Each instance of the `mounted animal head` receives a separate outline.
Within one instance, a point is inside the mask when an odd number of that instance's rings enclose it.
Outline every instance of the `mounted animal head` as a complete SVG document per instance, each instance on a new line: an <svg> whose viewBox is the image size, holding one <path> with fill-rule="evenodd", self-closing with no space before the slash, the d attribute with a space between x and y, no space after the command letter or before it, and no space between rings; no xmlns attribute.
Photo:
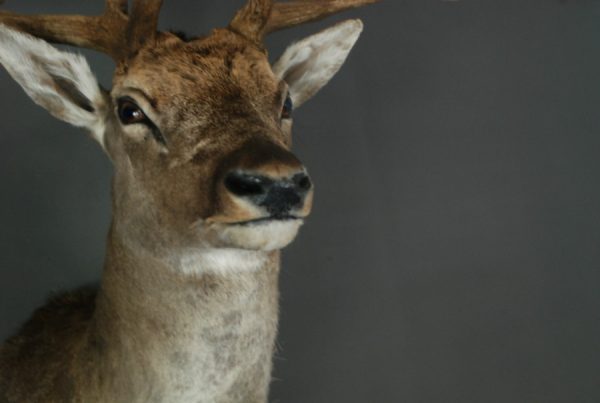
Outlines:
<svg viewBox="0 0 600 403"><path fill-rule="evenodd" d="M172 33L156 31L161 0L134 0L129 8L127 0L107 0L105 13L100 16L48 15L24 16L0 11L0 62L33 100L61 120L88 129L116 166L113 190L113 230L130 245L154 254L161 254L173 249L199 247L274 250L289 244L312 207L313 186L305 168L291 152L292 109L301 105L329 81L342 65L362 30L359 20L346 21L290 46L272 67L269 63L262 39L270 32L318 19L346 9L372 3L377 0L317 0L274 3L270 0L250 0L235 16L228 27L214 30L208 36L189 40ZM94 49L110 55L116 63L112 90L101 90L84 57L52 48L46 41Z"/></svg>

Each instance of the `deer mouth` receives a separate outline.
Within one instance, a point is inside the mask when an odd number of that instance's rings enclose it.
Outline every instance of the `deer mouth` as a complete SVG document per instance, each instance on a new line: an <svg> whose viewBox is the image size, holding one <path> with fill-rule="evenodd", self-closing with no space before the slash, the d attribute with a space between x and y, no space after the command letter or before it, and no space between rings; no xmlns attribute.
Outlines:
<svg viewBox="0 0 600 403"><path fill-rule="evenodd" d="M274 215L272 216L264 217L248 220L237 222L230 223L229 225L238 226L250 226L255 225L266 224L274 222L295 221L303 221L305 217L301 217L293 215Z"/></svg>
<svg viewBox="0 0 600 403"><path fill-rule="evenodd" d="M244 249L270 251L280 249L286 246L293 241L304 222L304 218L292 215L283 215L279 216L268 216L242 221L223 223L213 228L218 244L230 247L234 247Z"/></svg>

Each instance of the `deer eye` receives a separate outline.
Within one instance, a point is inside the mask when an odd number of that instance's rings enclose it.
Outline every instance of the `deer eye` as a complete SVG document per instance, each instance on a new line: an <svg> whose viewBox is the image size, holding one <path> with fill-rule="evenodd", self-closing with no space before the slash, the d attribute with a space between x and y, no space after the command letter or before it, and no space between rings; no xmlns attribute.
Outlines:
<svg viewBox="0 0 600 403"><path fill-rule="evenodd" d="M123 125L129 125L141 123L145 125L150 129L155 140L165 146L167 145L166 140L158 128L145 114L142 110L132 99L127 97L117 100L119 118Z"/></svg>
<svg viewBox="0 0 600 403"><path fill-rule="evenodd" d="M281 117L283 119L290 119L292 115L293 107L293 103L291 98L289 94L288 94L285 101L283 105Z"/></svg>
<svg viewBox="0 0 600 403"><path fill-rule="evenodd" d="M132 100L126 98L118 100L118 115L120 120L122 124L127 125L139 123L144 123L148 122L148 119L140 107L135 104Z"/></svg>

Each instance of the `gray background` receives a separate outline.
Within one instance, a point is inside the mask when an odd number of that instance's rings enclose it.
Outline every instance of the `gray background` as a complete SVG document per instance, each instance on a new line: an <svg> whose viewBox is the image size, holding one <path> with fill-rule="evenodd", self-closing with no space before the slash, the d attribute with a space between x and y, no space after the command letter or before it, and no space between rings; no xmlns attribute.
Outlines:
<svg viewBox="0 0 600 403"><path fill-rule="evenodd" d="M541 402L582 403L600 400L600 1L512 0L443 2L438 0L387 0L382 4L276 35L268 41L275 57L287 43L344 18L361 16L367 29L342 71L315 99L296 113L295 150L309 168L317 187L315 211L296 242L283 255L281 327L272 402ZM37 106L0 70L0 309L0 339L9 335L52 290L68 289L98 279L103 259L103 245L109 219L109 183L112 170L102 154L82 132L55 120ZM225 25L241 1L166 1L160 25L200 33L215 25ZM23 12L100 12L102 1L8 1L4 7ZM86 52L104 85L110 83L111 64L106 57Z"/></svg>

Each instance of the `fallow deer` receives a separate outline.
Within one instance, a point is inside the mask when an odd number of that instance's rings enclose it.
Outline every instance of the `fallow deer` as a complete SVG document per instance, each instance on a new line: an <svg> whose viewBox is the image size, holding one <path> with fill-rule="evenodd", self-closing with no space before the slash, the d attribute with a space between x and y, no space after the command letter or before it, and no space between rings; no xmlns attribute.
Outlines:
<svg viewBox="0 0 600 403"><path fill-rule="evenodd" d="M236 13L229 26L195 39L156 30L162 0L107 0L105 12L99 16L55 15L26 16L0 11L0 62L33 100L59 119L88 130L114 164L112 216L100 289L82 289L54 297L0 348L0 402L155 402L176 403L267 402L278 317L279 250L291 242L311 209L314 186L301 162L291 152L292 107L302 105L330 80L344 62L363 28L359 19L343 22L290 46L272 67L262 41L267 33L318 19L377 0L311 0L281 2L250 0ZM53 48L49 42L93 49L111 55L116 65L111 91L101 89L83 57Z"/></svg>

